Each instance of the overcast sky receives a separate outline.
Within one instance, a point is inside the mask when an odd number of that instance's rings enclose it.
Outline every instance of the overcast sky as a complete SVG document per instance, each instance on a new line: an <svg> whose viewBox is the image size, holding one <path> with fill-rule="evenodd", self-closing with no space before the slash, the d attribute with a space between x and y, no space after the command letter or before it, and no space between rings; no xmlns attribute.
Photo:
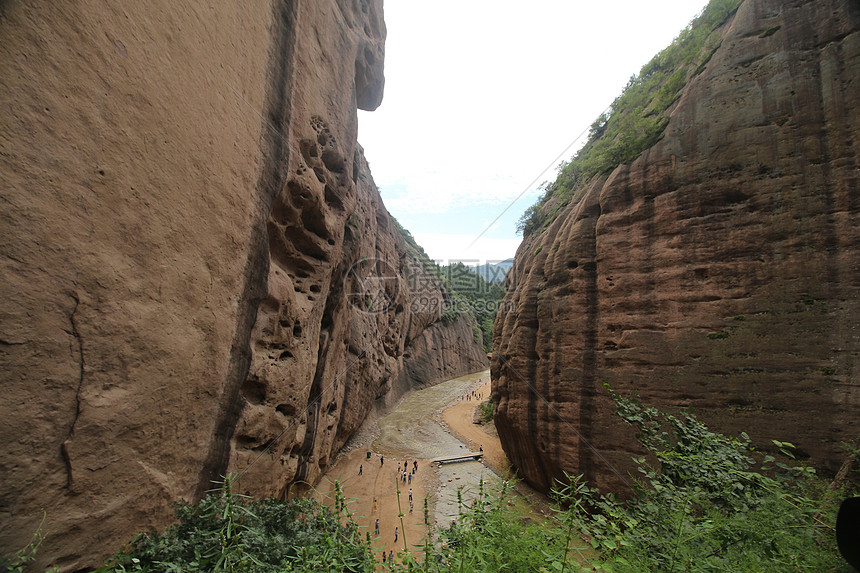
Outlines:
<svg viewBox="0 0 860 573"><path fill-rule="evenodd" d="M503 0L384 0L387 30L384 101L376 112L359 112L359 138L387 208L435 260L501 260L513 256L521 238L516 233L516 221L540 194L538 184L555 178L556 157L574 144L562 157L567 160L584 141L575 141L621 92L628 79L663 48L667 46L706 4L706 0L532 0L528 2ZM482 232L484 237L469 247ZM487 226L509 208L491 227Z"/></svg>

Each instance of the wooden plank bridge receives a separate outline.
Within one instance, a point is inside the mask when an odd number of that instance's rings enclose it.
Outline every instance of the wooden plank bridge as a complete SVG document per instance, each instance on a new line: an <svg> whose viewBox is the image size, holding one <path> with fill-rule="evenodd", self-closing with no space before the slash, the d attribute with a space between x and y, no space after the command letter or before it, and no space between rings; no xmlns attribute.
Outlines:
<svg viewBox="0 0 860 573"><path fill-rule="evenodd" d="M477 461L483 458L483 452L474 452L467 454L458 456L441 458L434 459L431 463L441 465L471 461Z"/></svg>

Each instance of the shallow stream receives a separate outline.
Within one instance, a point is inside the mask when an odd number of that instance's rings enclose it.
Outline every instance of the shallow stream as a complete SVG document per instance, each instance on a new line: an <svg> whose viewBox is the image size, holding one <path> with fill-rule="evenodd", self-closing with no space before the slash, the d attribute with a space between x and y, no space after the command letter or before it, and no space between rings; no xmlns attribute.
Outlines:
<svg viewBox="0 0 860 573"><path fill-rule="evenodd" d="M397 407L378 422L379 434L372 444L373 451L395 458L414 458L429 459L446 456L454 456L464 452L465 446L442 427L438 421L441 411L456 402L486 381L487 370L449 380L428 388L408 393Z"/></svg>

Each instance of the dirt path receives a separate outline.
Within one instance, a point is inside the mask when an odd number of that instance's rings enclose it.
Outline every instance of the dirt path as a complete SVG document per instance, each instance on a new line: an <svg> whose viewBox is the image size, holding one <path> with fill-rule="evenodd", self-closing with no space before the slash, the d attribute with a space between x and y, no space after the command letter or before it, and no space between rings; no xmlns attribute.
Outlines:
<svg viewBox="0 0 860 573"><path fill-rule="evenodd" d="M509 463L502 449L498 436L492 423L485 425L473 424L473 418L474 412L478 405L489 398L491 390L490 378L475 391L480 397L474 400L464 400L455 405L444 410L442 416L444 422L451 433L475 451L483 449L485 464L492 468L501 477L506 477L510 469Z"/></svg>
<svg viewBox="0 0 860 573"><path fill-rule="evenodd" d="M398 553L407 547L419 544L426 534L424 514L425 484L431 470L426 460L418 460L418 468L410 481L403 482L399 477L398 466L402 468L405 461L411 473L414 460L395 459L388 456L383 457L374 453L369 460L366 456L366 450L353 450L339 459L317 487L317 491L327 505L333 505L335 482L340 482L350 510L363 535L369 531L374 550ZM413 507L410 512L409 493L412 489ZM376 520L379 520L379 534L376 533ZM395 527L399 532L395 542Z"/></svg>
<svg viewBox="0 0 860 573"><path fill-rule="evenodd" d="M464 398L474 392L488 398L490 391L489 371L446 382L436 387L434 399L424 399L418 390L410 405L406 405L407 419L415 420L415 425L385 430L394 435L388 441L377 439L368 447L357 448L341 456L317 486L318 497L329 505L333 504L335 481L340 483L356 521L363 533L370 532L372 545L381 557L381 551L398 553L406 547L419 557L419 547L427 533L424 512L425 495L431 503L435 499L440 480L436 469L430 465L431 458L408 457L391 450L399 448L407 452L426 451L438 455L453 455L467 450L476 451L482 446L488 463L503 475L508 466L498 439L472 423L472 415L481 400ZM440 419L439 410L435 405L455 403L440 413L446 431L462 440L443 441L435 430L426 428L433 418ZM417 471L405 482L398 478L398 465L402 469L404 461L410 474L417 460ZM389 417L404 416L399 405L390 415L378 421L380 426L387 427ZM435 508L429 507L429 517L433 521ZM409 495L412 489L413 507L410 512ZM419 410L425 401L428 405L426 413ZM399 445L398 438L403 438L406 445ZM375 527L377 518L379 522L378 536ZM395 542L395 527L398 534Z"/></svg>

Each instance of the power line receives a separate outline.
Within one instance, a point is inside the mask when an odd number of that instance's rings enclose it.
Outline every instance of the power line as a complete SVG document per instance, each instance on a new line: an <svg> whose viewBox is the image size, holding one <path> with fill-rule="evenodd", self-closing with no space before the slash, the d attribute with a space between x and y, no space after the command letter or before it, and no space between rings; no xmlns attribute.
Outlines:
<svg viewBox="0 0 860 573"><path fill-rule="evenodd" d="M545 172L557 164L559 160L566 156L569 151L574 145L590 128L590 126L584 129L568 146L551 161L549 165L540 172L522 191L519 195L496 216L466 248L467 252L509 209L543 176ZM601 115L608 113L612 107L611 103L602 113Z"/></svg>

